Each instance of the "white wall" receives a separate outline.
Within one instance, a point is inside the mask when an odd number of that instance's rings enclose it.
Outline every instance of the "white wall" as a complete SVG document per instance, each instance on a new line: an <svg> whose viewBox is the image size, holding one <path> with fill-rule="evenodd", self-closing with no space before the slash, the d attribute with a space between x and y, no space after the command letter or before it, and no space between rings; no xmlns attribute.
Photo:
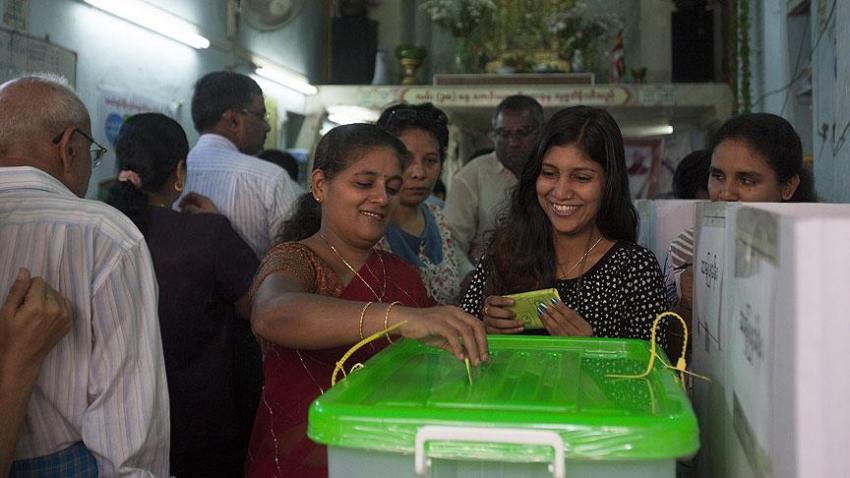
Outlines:
<svg viewBox="0 0 850 478"><path fill-rule="evenodd" d="M211 40L212 48L196 50L74 0L30 0L28 9L28 34L43 38L49 35L50 42L77 52L77 92L91 112L94 138L99 142L107 144L98 108L102 87L115 88L172 104L176 107L176 119L180 121L193 144L197 136L191 121L189 106L194 82L205 73L223 69L232 69L244 73L251 71L243 56L233 53L233 47L251 51L293 71L315 79L320 68L324 26L324 1L308 1L304 13L278 31L263 33L251 29L241 22L239 33L232 42L226 38L225 0L148 0L152 3L197 25L203 34ZM280 118L285 117L286 110L304 113L304 97L299 93L266 81L258 81L268 97L276 101ZM88 195L93 196L100 181L114 176L114 157L110 154L102 166L93 172ZM0 8L5 8L6 0L0 0Z"/></svg>
<svg viewBox="0 0 850 478"><path fill-rule="evenodd" d="M847 100L850 89L850 23L850 3L838 0L831 21L826 25L834 0L817 0L812 2L812 42L823 36L813 55L813 109L814 164L816 187L821 200L833 202L850 202L850 150L848 130L850 123L850 105ZM820 133L825 126L825 134Z"/></svg>
<svg viewBox="0 0 850 478"><path fill-rule="evenodd" d="M815 185L820 201L850 203L850 133L850 105L846 100L850 94L850 2L842 0L812 0L810 8L810 25L806 28L798 23L807 17L788 17L788 0L750 0L753 23L753 54L752 58L754 111L764 111L782 115L795 125L803 143L804 152L812 155L814 162ZM794 68L810 64L812 76L812 102L798 94L805 83L805 75L789 87L791 80L795 78ZM808 41L801 41L801 32L809 35Z"/></svg>
<svg viewBox="0 0 850 478"><path fill-rule="evenodd" d="M798 92L805 82L804 75L799 75L797 70L806 66L812 43L801 37L810 31L805 22L806 16L789 16L788 0L751 1L752 32L753 111L768 112L782 116L792 123L800 136L804 154L812 154L812 114L810 101L798 96ZM791 85L792 78L797 80Z"/></svg>
<svg viewBox="0 0 850 478"><path fill-rule="evenodd" d="M786 98L784 93L770 95L765 97L765 93L782 89L790 79L790 56L796 56L796 52L788 52L787 29L787 0L750 0L751 32L751 58L753 111L783 114L787 107L783 108ZM754 103L761 99L758 105Z"/></svg>
<svg viewBox="0 0 850 478"><path fill-rule="evenodd" d="M641 66L647 67L647 81L651 83L668 83L672 81L672 12L676 10L673 2L662 0L641 0L640 25ZM627 69L635 65L633 61L630 65L627 58Z"/></svg>

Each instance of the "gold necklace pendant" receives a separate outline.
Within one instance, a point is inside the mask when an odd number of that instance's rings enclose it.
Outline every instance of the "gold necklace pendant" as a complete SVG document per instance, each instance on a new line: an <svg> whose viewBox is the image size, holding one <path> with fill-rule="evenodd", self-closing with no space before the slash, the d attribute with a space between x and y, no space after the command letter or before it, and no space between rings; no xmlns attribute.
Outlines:
<svg viewBox="0 0 850 478"><path fill-rule="evenodd" d="M318 234L337 258L369 289L375 297L378 302L382 301L386 292L386 270L384 265L384 286L380 296L373 288L353 267L338 251L320 231ZM376 280L378 279L368 266L368 264L366 264L367 269ZM383 267L383 258L379 257ZM373 249L372 253L376 252Z"/></svg>
<svg viewBox="0 0 850 478"><path fill-rule="evenodd" d="M386 296L387 284L387 272L385 263L382 255L373 248L372 253L377 255L378 259L381 264L382 268L382 285L381 292L379 300L383 300ZM379 280L376 274L372 270L367 261L364 265L371 276L375 279L377 284Z"/></svg>
<svg viewBox="0 0 850 478"><path fill-rule="evenodd" d="M602 240L602 236L600 236L586 251L571 268L564 272L563 271L563 276L565 280L571 272L576 269L579 265L583 263L586 258L595 248ZM558 264L558 267L561 268L560 264Z"/></svg>

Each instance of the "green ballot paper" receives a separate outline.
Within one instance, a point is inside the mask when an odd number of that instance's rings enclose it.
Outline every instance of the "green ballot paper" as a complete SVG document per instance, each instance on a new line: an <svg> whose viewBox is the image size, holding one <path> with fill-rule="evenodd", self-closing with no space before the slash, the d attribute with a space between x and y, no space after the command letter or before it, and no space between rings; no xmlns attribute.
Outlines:
<svg viewBox="0 0 850 478"><path fill-rule="evenodd" d="M544 326L538 314L538 307L542 305L546 306L551 305L551 299L561 300L556 288L551 288L510 295L505 296L514 300L515 302L513 309L517 320L522 322L526 329L543 329Z"/></svg>

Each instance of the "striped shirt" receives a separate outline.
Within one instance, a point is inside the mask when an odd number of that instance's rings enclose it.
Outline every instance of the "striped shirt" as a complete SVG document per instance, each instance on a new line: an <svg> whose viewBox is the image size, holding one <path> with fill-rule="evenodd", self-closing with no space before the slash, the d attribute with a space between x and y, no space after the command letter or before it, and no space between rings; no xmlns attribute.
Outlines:
<svg viewBox="0 0 850 478"><path fill-rule="evenodd" d="M102 203L78 198L52 176L32 167L1 167L0 172L0 291L9 290L19 267L27 267L70 300L73 312L73 328L46 357L29 403L23 429L14 456L16 460L44 456L66 448L81 441L96 457L100 476L167 476L169 465L169 404L157 311L158 291L150 255L140 232L124 215Z"/></svg>
<svg viewBox="0 0 850 478"><path fill-rule="evenodd" d="M188 155L188 171L185 191L198 193L210 198L221 213L228 218L236 231L260 259L273 246L291 207L303 189L290 179L285 170L272 163L240 153L234 144L223 136L212 134L203 134Z"/></svg>
<svg viewBox="0 0 850 478"><path fill-rule="evenodd" d="M694 243L694 228L687 228L672 241L668 249L664 267L666 296L668 303L671 307L677 304L682 295L681 288L681 276L687 267L692 265L693 261Z"/></svg>

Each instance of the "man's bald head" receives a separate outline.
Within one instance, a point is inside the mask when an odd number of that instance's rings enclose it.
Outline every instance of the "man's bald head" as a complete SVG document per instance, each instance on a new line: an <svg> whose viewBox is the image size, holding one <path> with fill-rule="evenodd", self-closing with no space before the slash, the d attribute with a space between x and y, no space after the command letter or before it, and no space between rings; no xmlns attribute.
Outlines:
<svg viewBox="0 0 850 478"><path fill-rule="evenodd" d="M88 140L80 135L75 135L73 130L78 129L90 135L91 131L89 115L85 106L60 76L29 76L17 78L0 85L0 166L32 166L43 170L61 181L78 195L84 196L91 170ZM54 144L54 138L60 139Z"/></svg>

